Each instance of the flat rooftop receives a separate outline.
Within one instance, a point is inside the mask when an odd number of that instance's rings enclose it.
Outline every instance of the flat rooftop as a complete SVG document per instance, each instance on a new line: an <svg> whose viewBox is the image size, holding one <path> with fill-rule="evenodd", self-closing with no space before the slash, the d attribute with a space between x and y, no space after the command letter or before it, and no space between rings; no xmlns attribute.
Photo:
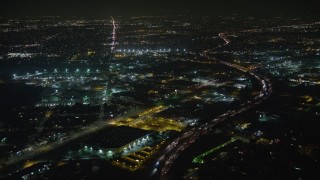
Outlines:
<svg viewBox="0 0 320 180"><path fill-rule="evenodd" d="M155 131L151 131L125 126L118 126L116 127L110 127L103 131L91 137L84 142L84 143L103 148L119 148L135 140L145 136Z"/></svg>

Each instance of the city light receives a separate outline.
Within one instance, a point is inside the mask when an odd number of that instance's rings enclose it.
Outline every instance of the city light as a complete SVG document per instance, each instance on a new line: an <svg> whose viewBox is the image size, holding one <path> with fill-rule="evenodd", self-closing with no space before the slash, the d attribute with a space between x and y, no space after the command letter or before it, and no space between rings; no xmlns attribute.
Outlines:
<svg viewBox="0 0 320 180"><path fill-rule="evenodd" d="M276 10L278 6L288 8L288 3L275 2L270 16L255 16L251 12L235 14L218 3L210 7L210 12L218 12L213 9L218 7L228 15L206 15L205 8L195 8L194 12L202 10L201 15L131 16L131 10L138 10L134 6L148 7L135 2L130 4L131 9L126 16L114 6L100 5L111 8L120 15L103 19L95 17L92 7L80 8L85 10L78 13L90 13L91 18L84 16L31 16L27 11L23 17L18 16L19 5L12 13L16 13L18 17L6 16L0 20L0 35L3 39L0 45L0 92L1 102L0 125L1 129L0 138L1 155L0 164L1 177L9 179L60 179L108 177L122 179L242 179L253 177L257 179L309 179L318 177L318 138L317 124L320 114L319 38L320 21L318 17L306 15L280 16ZM36 12L40 12L38 6L30 2L28 6ZM178 15L179 9L175 2L170 2ZM62 9L71 7L67 1L61 4ZM258 8L256 4L245 7L247 12L252 7ZM154 7L161 9L161 4L152 2ZM49 6L42 11L51 12ZM74 3L73 7L84 5ZM115 169L111 173L105 169Z"/></svg>

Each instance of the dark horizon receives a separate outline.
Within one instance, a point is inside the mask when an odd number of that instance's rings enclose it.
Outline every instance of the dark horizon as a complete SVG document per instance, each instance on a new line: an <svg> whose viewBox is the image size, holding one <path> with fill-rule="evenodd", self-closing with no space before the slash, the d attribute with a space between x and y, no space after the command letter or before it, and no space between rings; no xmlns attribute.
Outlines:
<svg viewBox="0 0 320 180"><path fill-rule="evenodd" d="M319 6L315 0L285 0L278 2L274 0L234 0L189 1L177 0L168 1L138 0L134 2L127 0L95 0L91 1L79 0L2 0L0 10L0 179L208 179L294 179L320 179L320 130L320 19Z"/></svg>
<svg viewBox="0 0 320 180"><path fill-rule="evenodd" d="M170 0L155 1L139 0L135 1L123 0L119 0L112 2L97 0L90 1L84 0L71 0L65 1L59 0L51 1L29 0L31 1L15 0L3 0L0 9L0 16L5 17L41 16L77 16L98 17L112 15L130 16L147 15L175 15L179 14L188 15L206 15L210 16L218 14L224 15L237 14L244 16L301 16L318 15L320 7L316 0L309 0L305 1L297 0L284 0L280 2L273 0L266 1L244 0L234 2L230 0L219 1L215 0L211 1L193 1L193 2L178 0L168 1Z"/></svg>

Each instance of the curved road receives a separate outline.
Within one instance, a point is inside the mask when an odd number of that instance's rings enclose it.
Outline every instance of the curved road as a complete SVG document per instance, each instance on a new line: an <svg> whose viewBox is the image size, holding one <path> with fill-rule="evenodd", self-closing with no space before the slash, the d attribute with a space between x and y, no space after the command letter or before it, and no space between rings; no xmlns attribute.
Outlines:
<svg viewBox="0 0 320 180"><path fill-rule="evenodd" d="M261 82L262 88L259 94L253 100L240 105L238 109L233 111L229 111L206 123L196 128L189 129L167 146L162 155L155 164L154 172L160 172L160 179L167 179L172 165L182 151L183 151L187 148L195 141L203 135L207 134L211 128L215 126L216 124L236 115L241 113L259 104L267 98L268 98L272 90L271 84L269 79L261 75L254 73L256 72L249 71L245 68L241 66L220 60L214 59L208 55L209 49L202 54L206 57L220 63L243 72L248 73L255 78ZM46 144L46 145L34 148L33 150L27 153L20 156L12 157L7 160L4 167L0 167L0 171L3 168L31 159L39 155L44 154L57 148L83 137L97 132L106 128L111 125L105 122L98 122L79 132L72 134L65 140ZM225 33L219 33L219 37L224 40L225 43L210 50L211 51L216 49L227 45L232 42L228 38ZM120 120L129 116L130 115L127 115L120 117L114 119ZM142 110L132 113L137 115Z"/></svg>
<svg viewBox="0 0 320 180"><path fill-rule="evenodd" d="M162 156L158 159L154 166L153 173L158 172L160 173L160 179L169 179L170 171L173 164L181 152L188 148L189 146L203 135L209 133L210 129L219 123L225 120L243 112L256 106L262 102L269 97L272 92L272 88L271 83L269 79L252 71L248 70L244 67L224 61L215 59L210 57L207 53L216 49L227 45L232 42L228 38L225 33L219 33L219 37L224 40L225 43L210 50L204 51L203 55L208 58L216 61L222 64L227 66L249 74L260 82L262 88L259 94L251 101L246 102L239 106L237 110L229 111L202 125L198 127L190 129L185 132L179 137L175 139L172 143L170 143L164 151Z"/></svg>

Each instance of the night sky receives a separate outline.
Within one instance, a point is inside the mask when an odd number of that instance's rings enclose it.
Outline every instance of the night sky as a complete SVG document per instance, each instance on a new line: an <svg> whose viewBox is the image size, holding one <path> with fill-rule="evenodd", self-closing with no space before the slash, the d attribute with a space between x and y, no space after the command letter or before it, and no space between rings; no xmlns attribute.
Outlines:
<svg viewBox="0 0 320 180"><path fill-rule="evenodd" d="M320 14L320 6L318 0L192 0L194 1L186 0L117 0L113 1L109 0L0 0L0 15L3 16L49 15L86 16L95 16L118 15L130 16L135 15L173 15L177 14L194 15L214 15L219 14L224 15L228 15L236 13L241 15L264 16L276 16L281 15L298 16L314 14Z"/></svg>

